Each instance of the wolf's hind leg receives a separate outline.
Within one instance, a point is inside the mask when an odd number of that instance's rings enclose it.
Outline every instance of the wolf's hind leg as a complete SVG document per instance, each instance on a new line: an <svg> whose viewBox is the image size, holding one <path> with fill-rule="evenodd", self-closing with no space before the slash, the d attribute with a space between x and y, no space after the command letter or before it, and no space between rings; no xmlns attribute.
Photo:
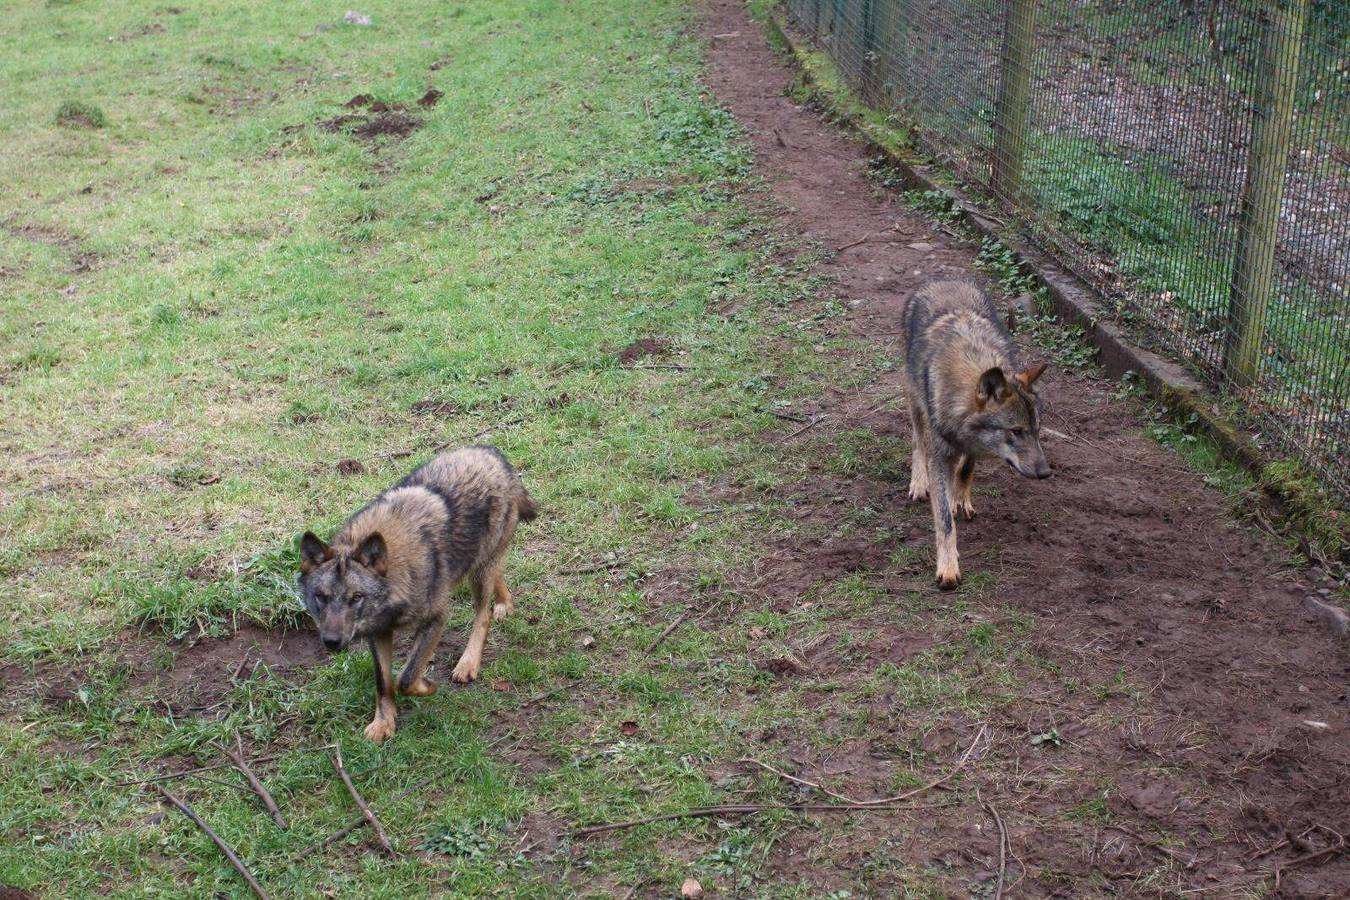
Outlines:
<svg viewBox="0 0 1350 900"><path fill-rule="evenodd" d="M365 737L377 744L382 743L394 734L396 725L396 706L394 696L394 684L391 671L393 642L392 632L370 637L369 644L373 661L376 686L376 709L374 718L365 730Z"/></svg>
<svg viewBox="0 0 1350 900"><path fill-rule="evenodd" d="M445 624L445 617L441 616L419 628L415 634L412 648L397 685L398 693L410 696L430 696L436 692L437 684L424 676L425 669L438 643Z"/></svg>
<svg viewBox="0 0 1350 900"><path fill-rule="evenodd" d="M928 444L927 423L922 409L918 404L911 402L910 411L912 426L912 443L911 478L908 495L911 500L921 500L929 495L928 460L929 453Z"/></svg>
<svg viewBox="0 0 1350 900"><path fill-rule="evenodd" d="M972 500L972 490L975 461L973 456L963 455L956 465L956 471L954 493L954 500L955 512L963 514L966 521L971 521L975 518L976 512Z"/></svg>
<svg viewBox="0 0 1350 900"><path fill-rule="evenodd" d="M481 668L482 655L493 617L493 599L495 592L495 582L500 570L501 560L499 556L471 572L469 576L475 614L470 634L464 650L452 674L454 682L467 683L477 679Z"/></svg>

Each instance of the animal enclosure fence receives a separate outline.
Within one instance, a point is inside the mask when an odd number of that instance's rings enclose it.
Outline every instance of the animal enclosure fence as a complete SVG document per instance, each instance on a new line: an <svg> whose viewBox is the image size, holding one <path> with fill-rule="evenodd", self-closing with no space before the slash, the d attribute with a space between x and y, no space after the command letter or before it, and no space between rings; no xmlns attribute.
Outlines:
<svg viewBox="0 0 1350 900"><path fill-rule="evenodd" d="M1001 206L1018 229L1110 299L1117 317L1214 386L1265 446L1303 461L1343 503L1350 498L1350 60L1350 0L1172 0L786 0L791 22L830 55L854 90L908 134L914 146Z"/></svg>

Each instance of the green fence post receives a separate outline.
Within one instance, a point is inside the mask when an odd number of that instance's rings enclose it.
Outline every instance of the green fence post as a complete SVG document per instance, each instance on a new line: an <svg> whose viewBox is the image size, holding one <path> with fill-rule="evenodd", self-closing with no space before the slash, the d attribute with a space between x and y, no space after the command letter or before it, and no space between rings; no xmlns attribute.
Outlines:
<svg viewBox="0 0 1350 900"><path fill-rule="evenodd" d="M1020 187L1027 126L1035 32L1037 0L1006 0L1005 28L1000 62L1001 68L1000 86L994 125L994 142L991 184L996 194L1008 201L1015 200Z"/></svg>
<svg viewBox="0 0 1350 900"><path fill-rule="evenodd" d="M1230 288L1229 325L1224 357L1225 375L1238 386L1251 386L1259 378L1268 301L1272 292L1280 210L1289 152L1302 37L1310 0L1275 0L1262 8L1263 31L1254 84L1252 133L1238 227L1234 274Z"/></svg>

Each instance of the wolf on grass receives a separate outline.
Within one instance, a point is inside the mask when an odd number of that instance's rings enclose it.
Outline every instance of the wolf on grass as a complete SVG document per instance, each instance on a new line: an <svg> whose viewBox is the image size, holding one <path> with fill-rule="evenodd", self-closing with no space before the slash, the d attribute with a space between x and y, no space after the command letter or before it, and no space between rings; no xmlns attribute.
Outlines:
<svg viewBox="0 0 1350 900"><path fill-rule="evenodd" d="M985 294L974 285L963 281L937 281L922 286L910 297L901 315L905 352L904 376L913 429L910 499L930 498L936 534L936 581L945 590L960 583L955 517L961 511L969 522L975 516L971 493L975 461L986 456L1001 459L1026 478L1046 478L1052 474L1040 443L1040 401L1033 387L1047 366L1043 363L1018 372L1015 344Z"/></svg>
<svg viewBox="0 0 1350 900"><path fill-rule="evenodd" d="M373 657L377 699L375 716L364 734L378 744L394 734L396 715L395 692L418 697L433 694L437 686L423 675L446 622L451 591L466 578L472 592L475 615L469 639L451 677L456 682L470 682L478 676L490 624L513 611L513 601L503 577L504 559L518 523L536 518L536 508L515 470L496 447L474 446L440 454L357 511L327 544L307 531L300 544L300 584L306 608L318 623L321 640L329 650L338 651L358 639L367 639ZM391 670L394 629L409 629L415 634L410 655L395 685Z"/></svg>

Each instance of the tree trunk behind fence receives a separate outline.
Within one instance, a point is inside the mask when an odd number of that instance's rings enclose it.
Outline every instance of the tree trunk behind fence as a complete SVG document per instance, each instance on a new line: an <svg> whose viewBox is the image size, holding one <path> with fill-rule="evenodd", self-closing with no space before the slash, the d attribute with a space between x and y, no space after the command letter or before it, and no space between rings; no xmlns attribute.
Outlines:
<svg viewBox="0 0 1350 900"><path fill-rule="evenodd" d="M1262 11L1263 31L1254 87L1254 110L1251 142L1238 228L1235 268L1230 293L1230 318L1225 353L1225 373L1237 386L1252 386L1259 377L1264 344L1267 307L1273 286L1280 209L1290 144L1301 40L1310 0L1276 0Z"/></svg>

